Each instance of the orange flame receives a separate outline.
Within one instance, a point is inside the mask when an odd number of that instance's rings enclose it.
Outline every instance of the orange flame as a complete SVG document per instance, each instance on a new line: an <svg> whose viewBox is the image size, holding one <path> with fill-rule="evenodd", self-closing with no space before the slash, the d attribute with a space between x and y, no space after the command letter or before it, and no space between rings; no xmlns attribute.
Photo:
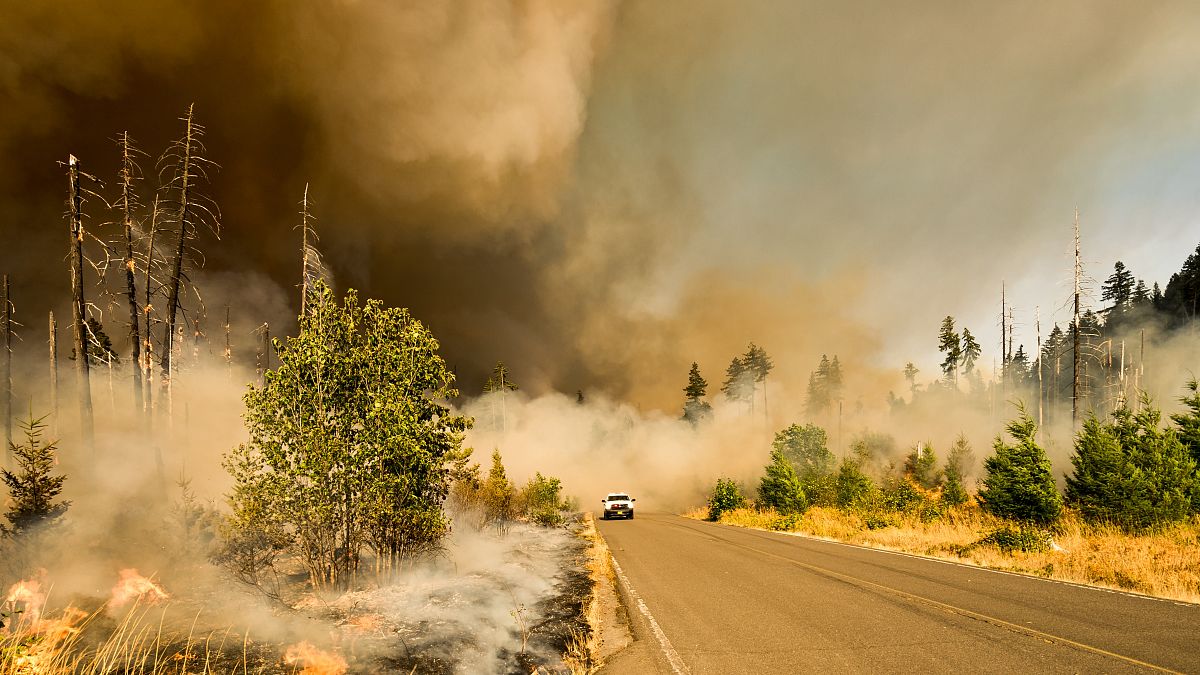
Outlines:
<svg viewBox="0 0 1200 675"><path fill-rule="evenodd" d="M306 641L288 647L285 657L285 662L290 665L298 665L302 667L299 675L343 675L348 671L348 666L344 659L335 653L320 650Z"/></svg>
<svg viewBox="0 0 1200 675"><path fill-rule="evenodd" d="M152 604L169 598L167 592L160 586L149 579L140 575L136 569L125 569L120 571L120 581L113 587L109 605L113 607L120 607L135 599Z"/></svg>
<svg viewBox="0 0 1200 675"><path fill-rule="evenodd" d="M46 596L41 589L41 583L34 579L20 581L11 586L5 598L5 603L22 612L21 620L36 623L45 605ZM18 608L19 604L24 606Z"/></svg>

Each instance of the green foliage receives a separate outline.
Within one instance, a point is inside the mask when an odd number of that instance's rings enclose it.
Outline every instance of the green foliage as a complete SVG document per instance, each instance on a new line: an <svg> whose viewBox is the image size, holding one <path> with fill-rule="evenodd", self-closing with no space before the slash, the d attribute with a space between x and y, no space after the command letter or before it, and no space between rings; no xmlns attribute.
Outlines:
<svg viewBox="0 0 1200 675"><path fill-rule="evenodd" d="M755 375L750 364L747 363L743 357L739 356L732 359L726 371L726 379L722 385L721 390L729 401L748 403L752 401L755 390Z"/></svg>
<svg viewBox="0 0 1200 675"><path fill-rule="evenodd" d="M787 532L799 530L803 520L803 514L796 512L781 515L769 523L769 529L776 531L782 531Z"/></svg>
<svg viewBox="0 0 1200 675"><path fill-rule="evenodd" d="M996 516L1043 525L1056 521L1061 513L1062 501L1057 489L1046 454L1036 441L1037 424L1022 406L1017 417L1006 427L1016 444L1008 444L998 435L994 444L994 454L985 461L986 476L978 496L984 510Z"/></svg>
<svg viewBox="0 0 1200 675"><path fill-rule="evenodd" d="M948 316L943 320L939 333L939 351L945 355L941 367L947 383L956 384L957 378L957 369L963 357L963 353L960 334L955 331L955 325L953 316Z"/></svg>
<svg viewBox="0 0 1200 675"><path fill-rule="evenodd" d="M734 481L728 478L722 478L717 481L708 501L708 519L712 521L718 521L723 513L744 507L746 503L745 498Z"/></svg>
<svg viewBox="0 0 1200 675"><path fill-rule="evenodd" d="M834 402L840 399L842 395L843 377L840 362L836 354L831 361L827 355L823 354L816 370L810 374L805 405L805 413L810 419L814 419L828 410Z"/></svg>
<svg viewBox="0 0 1200 675"><path fill-rule="evenodd" d="M790 461L795 468L797 474L804 483L830 474L836 465L836 459L827 446L827 436L825 430L813 424L799 425L794 424L776 433L772 446L774 450L779 452Z"/></svg>
<svg viewBox="0 0 1200 675"><path fill-rule="evenodd" d="M1102 301L1112 301L1114 305L1110 306L1110 311L1122 308L1128 305L1132 299L1135 288L1135 277L1120 260L1114 264L1114 273L1102 284Z"/></svg>
<svg viewBox="0 0 1200 675"><path fill-rule="evenodd" d="M701 375L697 363L693 361L688 378L688 385L684 388L685 398L682 419L695 426L711 417L712 413L711 405L702 399L706 396L707 382Z"/></svg>
<svg viewBox="0 0 1200 675"><path fill-rule="evenodd" d="M907 478L890 480L885 484L882 495L882 503L885 509L898 512L910 510L925 501L925 497L913 482Z"/></svg>
<svg viewBox="0 0 1200 675"><path fill-rule="evenodd" d="M556 526L563 523L563 511L566 506L561 497L561 481L556 478L543 476L539 471L529 482L523 490L523 502L530 520L537 524L545 526Z"/></svg>
<svg viewBox="0 0 1200 675"><path fill-rule="evenodd" d="M262 387L251 386L244 398L250 440L227 455L225 465L235 480L229 499L233 510L229 531L271 547L281 541L305 564L314 587L345 587L358 568L362 549L371 548L383 569L394 569L401 561L436 549L450 524L441 508L449 487L448 463L458 451L470 420L453 414L444 401L456 394L452 374L437 352L439 346L426 327L402 309L386 307L374 299L361 306L353 290L339 303L325 284L316 284L297 336L275 344L280 365L265 374Z"/></svg>
<svg viewBox="0 0 1200 675"><path fill-rule="evenodd" d="M497 523L502 525L507 521L515 520L518 511L516 499L517 494L515 486L507 477L500 452L497 448L493 451L491 467L481 489L481 498L484 510L484 524L491 524Z"/></svg>
<svg viewBox="0 0 1200 675"><path fill-rule="evenodd" d="M956 506L964 504L969 501L970 497L965 482L969 469L974 464L974 454L964 433L960 434L949 452L943 473L945 479L941 498L942 502L949 506Z"/></svg>
<svg viewBox="0 0 1200 675"><path fill-rule="evenodd" d="M1067 502L1076 507L1086 521L1112 523L1134 533L1162 524L1186 520L1200 493L1200 481L1196 474L1196 466L1174 429L1160 428L1161 413L1144 399L1142 409L1135 413L1127 409L1115 411L1112 423L1102 423L1094 417L1087 420L1076 440L1076 450L1072 458L1075 473L1067 479Z"/></svg>
<svg viewBox="0 0 1200 675"><path fill-rule="evenodd" d="M981 354L981 347L971 332L965 326L962 331L961 350L961 362L965 373L969 374L973 373L975 364Z"/></svg>
<svg viewBox="0 0 1200 675"><path fill-rule="evenodd" d="M16 463L16 471L3 470L0 474L9 491L9 502L5 517L9 525L0 524L0 535L8 537L20 537L36 529L51 527L59 522L70 506L70 501L55 501L62 492L66 477L52 475L56 465L57 441L47 443L42 441L42 435L45 429L45 417L34 418L31 412L28 419L20 422L20 427L25 437L25 442L20 444L10 442L9 449Z"/></svg>
<svg viewBox="0 0 1200 675"><path fill-rule="evenodd" d="M870 477L863 473L860 463L847 457L842 463L836 478L836 502L839 507L850 508L864 503L870 499L876 488Z"/></svg>
<svg viewBox="0 0 1200 675"><path fill-rule="evenodd" d="M1200 382L1193 378L1186 383L1186 388L1190 393L1180 398L1181 403L1183 403L1187 410L1171 415L1171 419L1177 426L1177 435L1180 441L1188 451L1194 462L1200 467Z"/></svg>
<svg viewBox="0 0 1200 675"><path fill-rule="evenodd" d="M808 508L808 501L798 476L792 465L778 448L771 452L771 463L767 466L759 487L760 504L770 507L782 514L801 513Z"/></svg>
<svg viewBox="0 0 1200 675"><path fill-rule="evenodd" d="M517 384L513 382L508 368L502 361L498 361L484 386L484 393L490 393L495 392L504 393L510 391L517 391L519 388Z"/></svg>
<svg viewBox="0 0 1200 675"><path fill-rule="evenodd" d="M1039 529L1025 525L1015 526L1005 524L993 530L970 547L994 545L1006 554L1016 551L1031 553L1048 551L1051 547L1051 539L1049 534Z"/></svg>
<svg viewBox="0 0 1200 675"><path fill-rule="evenodd" d="M905 475L926 489L935 489L941 485L943 477L938 468L937 457L929 443L922 443L915 447L906 458L904 469Z"/></svg>

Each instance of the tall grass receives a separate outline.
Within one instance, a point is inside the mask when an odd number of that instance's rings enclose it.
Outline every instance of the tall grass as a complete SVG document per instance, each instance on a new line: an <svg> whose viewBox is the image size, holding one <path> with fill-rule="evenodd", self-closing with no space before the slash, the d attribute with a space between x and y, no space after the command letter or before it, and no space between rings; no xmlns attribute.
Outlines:
<svg viewBox="0 0 1200 675"><path fill-rule="evenodd" d="M1071 511L1048 533L1053 543L1042 550L1019 550L1000 545L992 534L1015 525L984 513L974 505L949 509L936 519L924 519L914 512L865 513L829 507L812 507L801 516L783 516L773 511L744 508L723 514L719 522L736 526L797 533L849 543L940 558L996 569L1192 602L1200 603L1200 518L1142 535L1130 535L1114 527L1089 525ZM707 515L707 509L694 509L685 516L702 519Z"/></svg>

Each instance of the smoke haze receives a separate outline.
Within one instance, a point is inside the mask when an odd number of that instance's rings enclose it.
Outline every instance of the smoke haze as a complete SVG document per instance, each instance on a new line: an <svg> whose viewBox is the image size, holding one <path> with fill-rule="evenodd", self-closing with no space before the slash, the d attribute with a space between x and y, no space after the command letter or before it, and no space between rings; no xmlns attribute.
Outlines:
<svg viewBox="0 0 1200 675"><path fill-rule="evenodd" d="M454 2L401 6L386 2L30 3L0 2L0 151L11 160L0 166L1 267L11 274L26 348L38 343L44 308L65 309L63 175L56 162L75 152L89 170L112 184L116 152L108 138L127 128L153 155L180 131L178 117L193 100L213 159L222 166L209 190L224 210L223 242L205 242L208 275L228 281L206 296L209 314L234 297L235 347L246 354L249 329L265 321L288 331L298 273L297 202L309 182L323 250L339 284L414 310L438 335L467 392L476 391L492 362L504 360L527 390L600 392L650 408L674 410L691 360L715 383L729 358L754 339L776 358L776 380L791 411L820 353L836 353L866 383L867 406L903 384L898 369L913 359L932 380L937 320L952 313L982 339L985 365L994 357L999 282L1006 278L1018 309L1019 342L1033 346L1033 305L1041 304L1044 325L1065 321L1066 244L1074 205L1083 212L1085 253L1099 278L1118 256L1147 281L1163 281L1194 245L1200 97L1188 83L1199 58L1200 10L1190 3L937 3L903 8L885 4L658 2ZM109 218L95 199L88 206L93 228Z"/></svg>

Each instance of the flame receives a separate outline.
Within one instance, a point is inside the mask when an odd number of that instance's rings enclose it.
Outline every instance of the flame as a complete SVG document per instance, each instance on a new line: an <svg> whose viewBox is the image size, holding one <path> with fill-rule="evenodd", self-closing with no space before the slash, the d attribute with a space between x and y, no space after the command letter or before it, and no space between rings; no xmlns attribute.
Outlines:
<svg viewBox="0 0 1200 675"><path fill-rule="evenodd" d="M135 599L152 604L169 598L167 592L160 586L149 579L140 575L136 569L122 569L120 573L120 581L113 587L109 606L114 607L120 607Z"/></svg>
<svg viewBox="0 0 1200 675"><path fill-rule="evenodd" d="M285 657L285 662L290 665L298 665L302 667L299 675L343 675L348 671L348 666L344 659L335 653L320 650L306 641L288 647Z"/></svg>
<svg viewBox="0 0 1200 675"><path fill-rule="evenodd" d="M72 640L80 631L78 624L88 617L87 613L73 607L67 607L58 619L39 619L23 633L22 641L28 649L17 652L11 663L14 673L37 675L47 675L61 671L61 653L68 648Z"/></svg>
<svg viewBox="0 0 1200 675"><path fill-rule="evenodd" d="M25 605L19 609L22 611L21 620L36 624L45 605L46 596L41 587L41 582L35 579L20 581L11 586L5 598L5 603L16 610L18 604Z"/></svg>

